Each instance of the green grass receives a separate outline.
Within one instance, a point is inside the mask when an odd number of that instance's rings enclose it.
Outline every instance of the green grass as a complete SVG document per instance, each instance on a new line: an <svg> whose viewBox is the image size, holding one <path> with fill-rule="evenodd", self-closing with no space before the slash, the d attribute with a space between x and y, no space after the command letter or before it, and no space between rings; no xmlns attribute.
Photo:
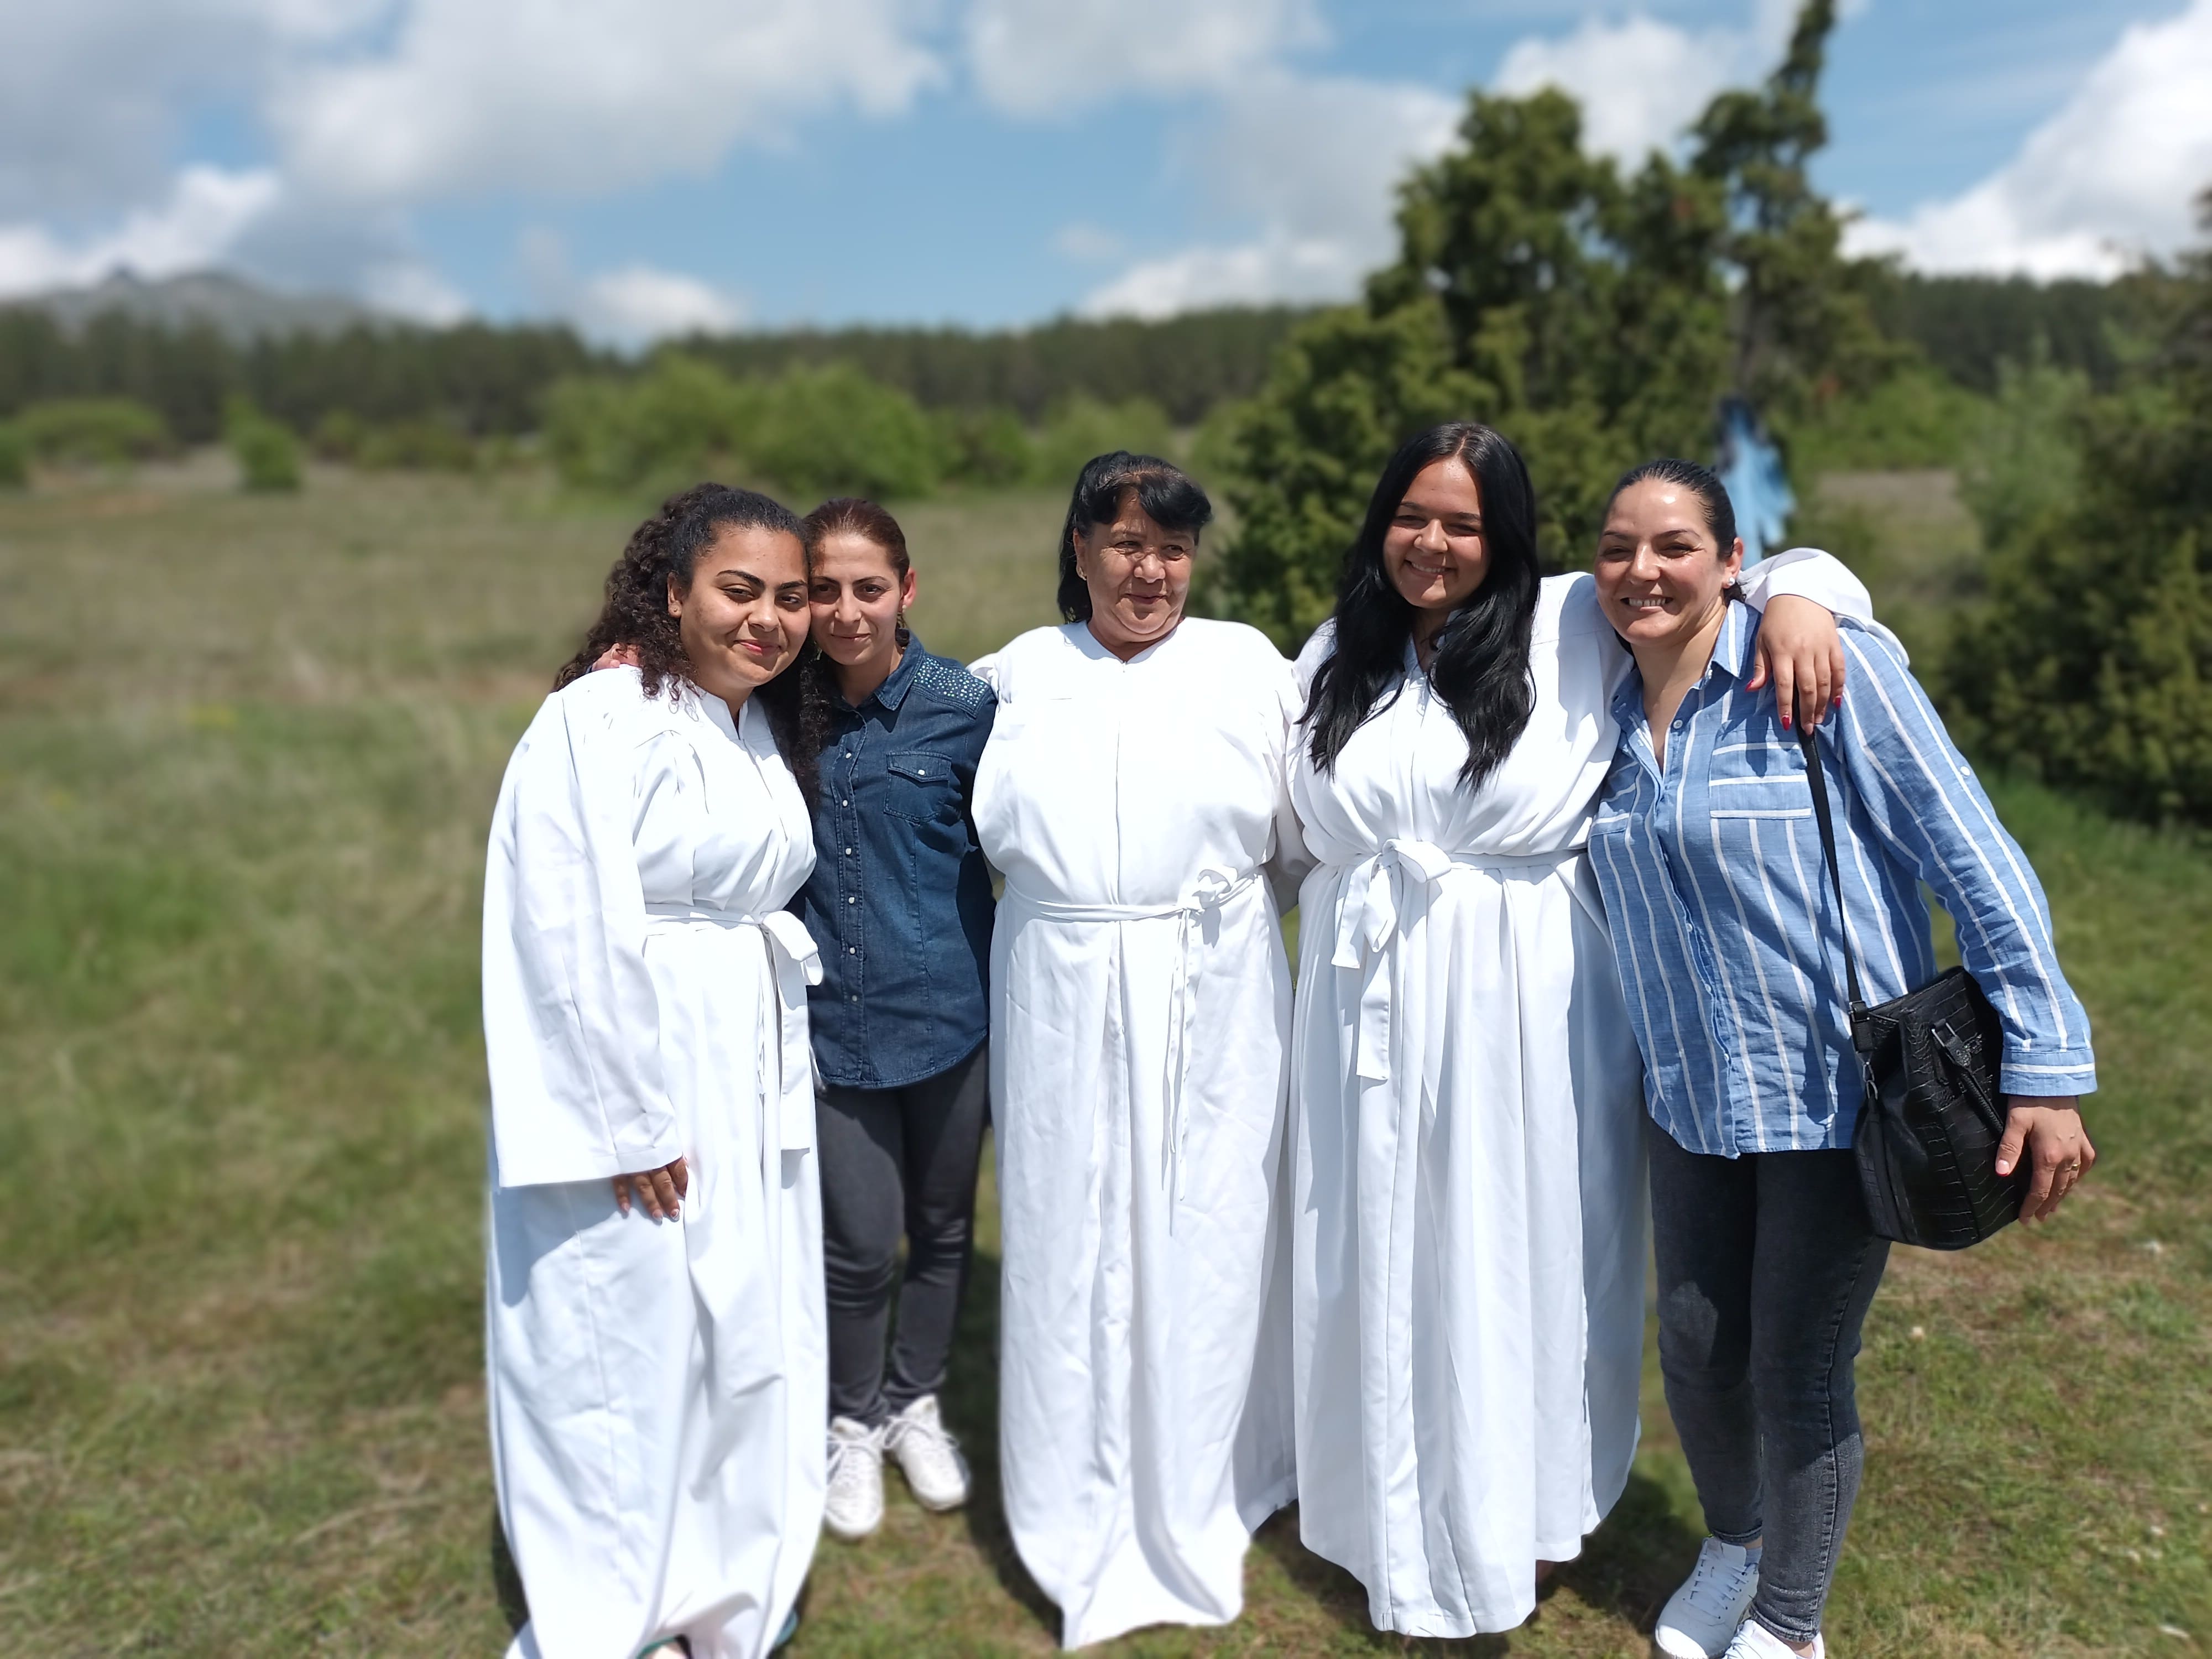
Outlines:
<svg viewBox="0 0 2212 1659"><path fill-rule="evenodd" d="M489 484L317 473L300 498L246 500L189 470L0 501L0 1653L52 1655L493 1654L505 1639L490 1574L479 1325L483 1072L475 1008L476 913L483 828L505 755L590 610L629 515L565 502L525 478ZM2187 1652L2212 1643L2212 1428L2207 1083L2212 1073L2212 855L2019 787L1998 795L2051 886L2070 969L2096 1019L2106 1086L2091 1120L2107 1157L2081 1202L2056 1224L1957 1258L1901 1256L1875 1309L1863 1370L1869 1475L1830 1620L1838 1654ZM885 1532L862 1547L823 1543L798 1656L1045 1653L1055 1625L1012 1556L992 1492L994 1242L988 1207L949 1406L983 1480L966 1516L928 1517L895 1490ZM1696 1510L1655 1388L1647 1389L1646 1449L1627 1499L1527 1630L1465 1650L1583 1656L1644 1653L1649 1618L1696 1547ZM928 502L903 513L923 585L915 623L934 648L970 655L1050 615L1057 501L1028 497ZM1120 1650L1149 1655L1399 1651L1368 1630L1356 1585L1303 1552L1282 1516L1251 1554L1249 1617L1230 1631L1139 1636Z"/></svg>

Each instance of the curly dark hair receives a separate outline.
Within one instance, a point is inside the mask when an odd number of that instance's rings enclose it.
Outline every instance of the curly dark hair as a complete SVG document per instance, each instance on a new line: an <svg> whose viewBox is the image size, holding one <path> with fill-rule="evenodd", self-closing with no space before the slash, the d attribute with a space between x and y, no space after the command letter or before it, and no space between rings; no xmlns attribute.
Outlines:
<svg viewBox="0 0 2212 1659"><path fill-rule="evenodd" d="M694 684L678 619L668 613L667 599L672 580L679 592L688 589L698 556L726 528L756 528L789 535L805 549L808 537L803 521L782 504L755 490L704 482L672 496L635 530L606 580L605 605L580 649L556 674L556 691L586 674L607 651L620 647L633 653L648 696L664 696L672 685ZM756 691L781 754L811 806L815 797L819 745L809 745L801 730L799 678L786 672Z"/></svg>

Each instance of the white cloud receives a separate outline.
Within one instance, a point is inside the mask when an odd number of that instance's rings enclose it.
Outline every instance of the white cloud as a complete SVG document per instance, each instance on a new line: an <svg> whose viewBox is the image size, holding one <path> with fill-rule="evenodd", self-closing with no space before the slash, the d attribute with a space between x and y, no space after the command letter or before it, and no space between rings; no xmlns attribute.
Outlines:
<svg viewBox="0 0 2212 1659"><path fill-rule="evenodd" d="M1053 239L1054 250L1065 258L1079 263L1096 263L1117 258L1127 250L1126 238L1118 231L1088 222L1079 221L1064 225Z"/></svg>
<svg viewBox="0 0 2212 1659"><path fill-rule="evenodd" d="M1230 87L1241 76L1277 63L1285 52L1321 44L1326 39L1316 0L973 0L964 30L971 76L988 102L1004 112L1030 118L1073 112L1130 93L1171 94Z"/></svg>
<svg viewBox="0 0 2212 1659"><path fill-rule="evenodd" d="M357 286L362 298L378 309L426 325L446 325L459 322L469 314L471 308L465 295L430 266L418 260L403 258L373 264L365 270Z"/></svg>
<svg viewBox="0 0 2212 1659"><path fill-rule="evenodd" d="M222 262L250 229L277 204L282 191L276 174L265 169L233 172L201 165L186 168L174 180L167 200L157 207L131 211L111 230L80 240L63 240L40 223L0 224L0 295L21 295L94 283L118 268L126 267L143 276L158 277L207 268Z"/></svg>
<svg viewBox="0 0 2212 1659"><path fill-rule="evenodd" d="M872 116L898 112L940 75L935 58L912 36L914 0L579 0L551 7L532 0L412 0L382 46L297 63L273 93L270 111L289 168L313 188L349 197L416 201L501 187L564 194L603 191L683 172L707 173L738 142L780 142L796 117L847 104Z"/></svg>
<svg viewBox="0 0 2212 1659"><path fill-rule="evenodd" d="M1894 252L1921 270L2019 272L2045 279L2063 276L2110 277L2144 255L2169 253L2191 240L2193 198L2212 180L2212 0L2194 0L2185 12L2163 22L2130 27L2055 116L2030 135L2011 162L1958 197L1921 205L1902 222L1868 218L1850 227L1846 246L1859 253Z"/></svg>
<svg viewBox="0 0 2212 1659"><path fill-rule="evenodd" d="M1492 82L1497 91L1522 96L1551 85L1573 96L1582 106L1587 146L1633 167L1653 149L1667 149L1699 116L1715 93L1741 80L1744 64L1751 56L1752 36L1723 29L1694 33L1643 15L1617 22L1588 20L1569 35L1555 39L1525 37L1508 50Z"/></svg>
<svg viewBox="0 0 2212 1659"><path fill-rule="evenodd" d="M739 297L696 276L636 262L583 278L573 274L565 245L555 233L540 228L526 232L518 244L520 262L538 306L575 324L590 339L628 349L636 350L659 339L696 331L726 331L744 322L746 308Z"/></svg>
<svg viewBox="0 0 2212 1659"><path fill-rule="evenodd" d="M1212 118L1187 132L1176 146L1182 165L1196 178L1206 203L1218 213L1257 218L1257 234L1239 240L1210 242L1138 264L1086 296L1081 308L1088 314L1162 315L1196 307L1227 303L1338 300L1353 293L1361 273L1387 259L1394 245L1394 185L1413 163L1432 157L1449 143L1460 108L1457 101L1420 86L1302 76L1275 70L1249 77L1224 99Z"/></svg>

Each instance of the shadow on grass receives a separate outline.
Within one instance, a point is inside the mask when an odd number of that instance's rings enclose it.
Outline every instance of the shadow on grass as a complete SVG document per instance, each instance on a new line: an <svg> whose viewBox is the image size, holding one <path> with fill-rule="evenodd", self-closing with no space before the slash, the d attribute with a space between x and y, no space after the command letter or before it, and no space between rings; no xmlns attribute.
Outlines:
<svg viewBox="0 0 2212 1659"><path fill-rule="evenodd" d="M1641 1474L1632 1476L1621 1498L1576 1560L1565 1565L1540 1590L1533 1627L1541 1627L1545 1604L1562 1588L1571 1589L1589 1608L1620 1618L1648 1636L1666 1599L1693 1565L1701 1539L1674 1514L1663 1488ZM1296 1505L1272 1516L1255 1534L1255 1544L1272 1557L1287 1577L1352 1637L1361 1638L1375 1650L1411 1654L1503 1655L1515 1650L1514 1633L1485 1635L1462 1640L1416 1639L1376 1630L1370 1619L1366 1589L1352 1574L1308 1551L1300 1541Z"/></svg>
<svg viewBox="0 0 2212 1659"><path fill-rule="evenodd" d="M1000 1259L979 1247L975 1251L943 1399L945 1417L968 1453L973 1479L970 1500L961 1511L974 1545L1005 1592L1029 1614L1049 1638L1058 1640L1060 1612L1026 1571L1012 1541L1000 1490L998 1423Z"/></svg>

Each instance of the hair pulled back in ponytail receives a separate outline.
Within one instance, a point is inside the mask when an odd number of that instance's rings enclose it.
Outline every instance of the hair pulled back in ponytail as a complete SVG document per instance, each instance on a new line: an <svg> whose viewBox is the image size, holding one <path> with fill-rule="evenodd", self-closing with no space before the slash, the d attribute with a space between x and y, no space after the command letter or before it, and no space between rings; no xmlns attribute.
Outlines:
<svg viewBox="0 0 2212 1659"><path fill-rule="evenodd" d="M684 650L678 620L667 611L670 589L687 592L699 555L726 529L758 529L789 535L805 549L807 532L799 517L775 500L751 489L704 482L671 497L634 531L606 579L605 604L580 649L557 672L553 687L557 690L589 672L607 651L626 647L642 677L647 696L665 696L672 684L690 685L693 678ZM818 755L801 738L796 678L787 671L756 691L783 758L811 805Z"/></svg>

